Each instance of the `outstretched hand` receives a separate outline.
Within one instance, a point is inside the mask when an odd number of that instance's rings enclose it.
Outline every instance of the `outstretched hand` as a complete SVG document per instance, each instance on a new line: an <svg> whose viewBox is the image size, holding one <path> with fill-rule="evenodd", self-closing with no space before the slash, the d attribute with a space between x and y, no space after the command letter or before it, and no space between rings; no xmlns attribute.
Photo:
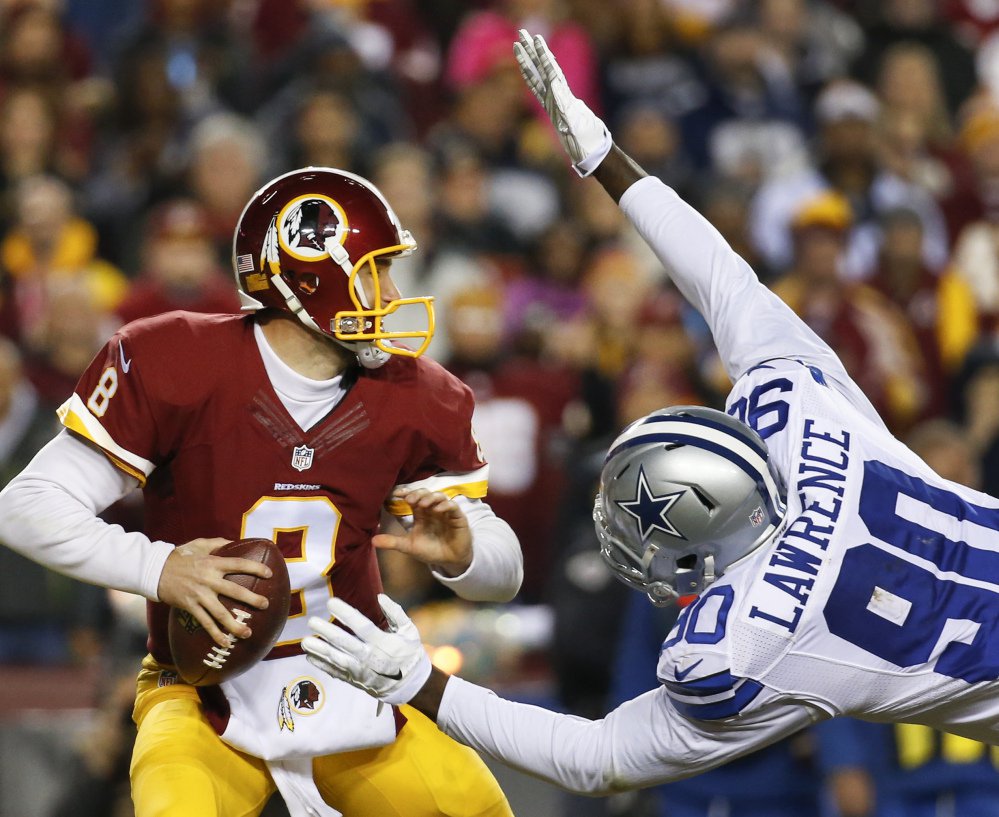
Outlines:
<svg viewBox="0 0 999 817"><path fill-rule="evenodd" d="M564 149L571 159L575 169L582 177L591 174L607 155L612 145L611 136L603 121L592 112L585 103L573 94L561 69L542 36L531 36L526 30L520 29L518 41L513 46L514 54L525 82L548 114Z"/></svg>
<svg viewBox="0 0 999 817"><path fill-rule="evenodd" d="M396 492L394 499L403 501L412 509L413 523L410 529L402 534L380 533L373 537L374 546L381 549L394 550L408 554L450 576L460 575L470 566L472 559L472 534L467 519L456 502L445 494L423 489Z"/></svg>
<svg viewBox="0 0 999 817"><path fill-rule="evenodd" d="M419 693L431 674L431 662L422 644L418 630L400 606L385 594L378 594L378 602L389 624L389 631L382 631L362 613L336 596L327 602L328 612L352 632L317 616L310 617L308 624L315 634L304 639L302 645L310 663L334 677L352 684L381 701L397 705L407 703Z"/></svg>

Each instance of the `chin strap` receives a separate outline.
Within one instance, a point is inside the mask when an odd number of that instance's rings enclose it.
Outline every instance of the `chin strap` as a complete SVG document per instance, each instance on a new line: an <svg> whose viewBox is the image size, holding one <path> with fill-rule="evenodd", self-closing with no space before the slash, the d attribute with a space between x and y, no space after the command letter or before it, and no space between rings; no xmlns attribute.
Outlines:
<svg viewBox="0 0 999 817"><path fill-rule="evenodd" d="M715 558L711 555L706 555L703 559L704 566L703 571L703 585L705 589L714 582L716 578L714 566Z"/></svg>
<svg viewBox="0 0 999 817"><path fill-rule="evenodd" d="M378 348L372 343L347 343L345 342L341 344L355 353L362 367L369 369L375 369L379 368L387 362L392 355Z"/></svg>

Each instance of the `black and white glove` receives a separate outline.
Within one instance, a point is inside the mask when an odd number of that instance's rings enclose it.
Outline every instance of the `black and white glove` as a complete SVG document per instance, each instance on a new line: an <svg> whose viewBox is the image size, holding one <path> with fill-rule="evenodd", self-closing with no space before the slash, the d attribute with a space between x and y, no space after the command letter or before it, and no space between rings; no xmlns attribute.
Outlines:
<svg viewBox="0 0 999 817"><path fill-rule="evenodd" d="M395 705L407 703L420 691L430 675L432 667L429 657L423 647L418 630L402 608L385 594L378 594L378 600L391 628L384 632L355 608L337 597L327 602L329 613L352 630L353 634L326 620L313 616L308 622L315 635L303 639L302 646L310 662L318 668L367 692L378 700Z"/></svg>
<svg viewBox="0 0 999 817"><path fill-rule="evenodd" d="M514 54L526 83L548 114L564 149L571 159L575 171L582 177L590 175L603 160L612 147L612 138L604 122L591 111L586 104L572 93L562 71L542 36L531 36L526 30L520 29L518 42L513 45Z"/></svg>

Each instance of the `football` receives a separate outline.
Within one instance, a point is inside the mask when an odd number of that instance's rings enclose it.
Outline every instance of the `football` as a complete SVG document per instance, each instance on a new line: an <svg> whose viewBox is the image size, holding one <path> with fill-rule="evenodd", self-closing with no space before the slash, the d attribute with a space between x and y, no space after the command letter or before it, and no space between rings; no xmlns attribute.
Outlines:
<svg viewBox="0 0 999 817"><path fill-rule="evenodd" d="M269 606L263 611L224 596L219 597L225 607L237 618L249 625L253 633L248 639L233 638L231 646L225 649L219 647L191 613L175 607L170 610L168 628L169 645L178 673L187 683L197 686L209 686L234 678L260 660L272 649L287 619L290 601L290 586L286 563L275 543L266 539L257 538L234 541L216 550L212 555L244 558L264 563L273 571L270 579L244 574L227 574L225 578L268 598Z"/></svg>

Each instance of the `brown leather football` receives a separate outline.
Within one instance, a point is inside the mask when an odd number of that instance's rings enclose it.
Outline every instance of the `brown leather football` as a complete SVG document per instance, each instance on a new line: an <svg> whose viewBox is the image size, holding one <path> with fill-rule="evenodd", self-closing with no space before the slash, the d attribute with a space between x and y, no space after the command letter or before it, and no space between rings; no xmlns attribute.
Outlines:
<svg viewBox="0 0 999 817"><path fill-rule="evenodd" d="M215 556L244 558L265 563L273 571L270 579L244 574L227 574L226 578L268 598L268 609L260 610L225 596L219 597L223 604L237 618L245 622L253 632L248 639L236 638L231 646L224 650L216 644L208 633L189 612L175 607L170 610L168 628L169 645L178 672L186 682L196 686L213 685L236 677L264 657L273 647L287 620L290 602L289 576L284 558L273 541L257 538L232 542L214 551Z"/></svg>

